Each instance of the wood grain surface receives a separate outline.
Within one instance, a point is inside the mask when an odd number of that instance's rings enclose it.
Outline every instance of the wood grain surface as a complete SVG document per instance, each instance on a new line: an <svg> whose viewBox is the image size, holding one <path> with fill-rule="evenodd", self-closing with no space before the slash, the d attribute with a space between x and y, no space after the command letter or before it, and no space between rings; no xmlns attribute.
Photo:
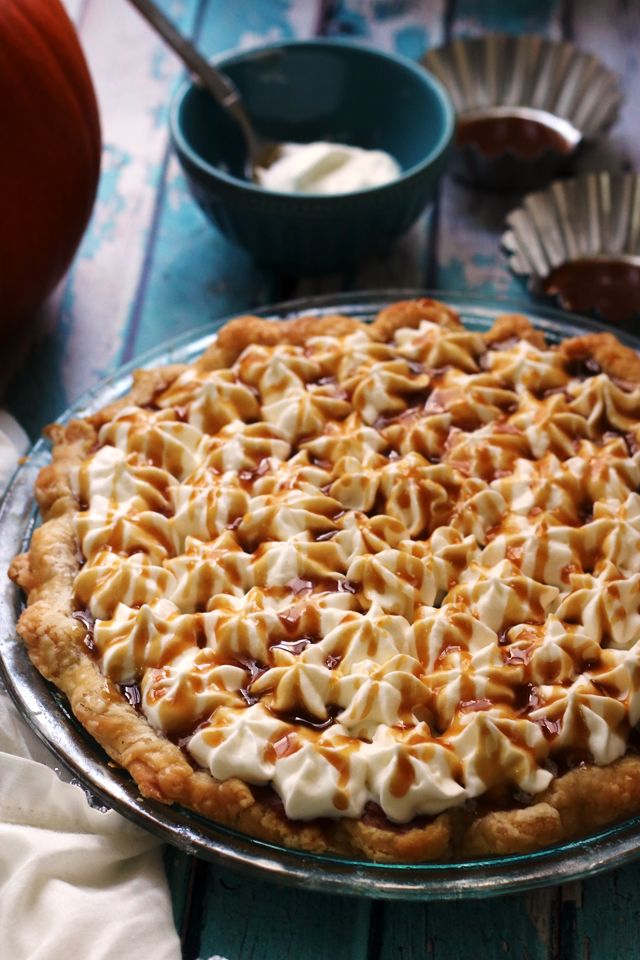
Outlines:
<svg viewBox="0 0 640 960"><path fill-rule="evenodd" d="M435 204L387 258L373 260L348 273L292 282L259 267L210 227L190 199L168 141L167 116L169 99L181 77L180 67L125 0L64 0L79 30L96 86L101 109L104 140L102 178L94 215L70 274L38 318L31 334L20 331L1 369L7 404L33 435L106 374L161 341L212 319L293 296L348 290L414 286L524 297L497 248L505 214L518 202L518 196L494 197L475 192L446 179ZM230 960L515 960L635 960L640 954L640 867L631 866L580 883L487 901L439 903L382 903L287 890L167 851L166 862L185 959L220 957ZM580 163L586 169L629 169L638 165L640 149L640 3L625 0L491 0L342 0L165 0L160 5L208 55L284 37L351 36L414 58L449 38L494 29L565 37L596 53L622 76L627 98L620 121L607 142L587 152Z"/></svg>

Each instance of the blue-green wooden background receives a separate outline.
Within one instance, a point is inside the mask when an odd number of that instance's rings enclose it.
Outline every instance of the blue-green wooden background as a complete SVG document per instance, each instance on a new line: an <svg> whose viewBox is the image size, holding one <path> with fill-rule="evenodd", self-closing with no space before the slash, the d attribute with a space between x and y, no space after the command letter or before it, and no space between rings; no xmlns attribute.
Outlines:
<svg viewBox="0 0 640 960"><path fill-rule="evenodd" d="M520 287L509 275L497 247L505 215L518 198L484 196L445 180L434 209L417 224L389 258L374 260L347 274L291 282L258 267L209 227L192 203L167 140L167 105L181 68L124 0L63 0L79 30L95 81L102 114L104 145L102 176L95 212L71 272L31 329L16 332L6 351L12 362L0 367L7 404L33 435L105 374L163 340L217 317L295 296L349 290L414 286L522 296ZM628 867L584 882L489 901L441 903L380 903L294 891L247 879L168 850L167 865L185 960L215 955L231 960L488 960L496 958L539 960L631 960L640 957L640 867ZM495 29L561 36L595 52L622 75L628 97L620 120L607 143L592 149L582 162L588 169L628 169L638 163L640 150L640 2L629 0L342 0L161 0L161 6L208 54L279 38L321 35L350 35L415 58L451 37Z"/></svg>

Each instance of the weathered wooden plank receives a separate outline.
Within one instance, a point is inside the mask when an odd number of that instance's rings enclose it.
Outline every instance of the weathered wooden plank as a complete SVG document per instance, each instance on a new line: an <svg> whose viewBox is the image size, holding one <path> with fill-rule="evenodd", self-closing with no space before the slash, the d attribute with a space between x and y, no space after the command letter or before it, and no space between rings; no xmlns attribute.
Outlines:
<svg viewBox="0 0 640 960"><path fill-rule="evenodd" d="M269 303L273 298L273 276L254 263L244 251L227 242L220 232L210 225L191 198L175 157L171 157L168 163L167 179L163 191L153 247L138 302L134 309L128 334L122 344L121 357L123 362L169 337L182 333L197 325L228 314L243 312L261 303Z"/></svg>
<svg viewBox="0 0 640 960"><path fill-rule="evenodd" d="M564 960L566 955L557 952L560 917L560 888L547 888L516 896L504 896L485 901L411 903L393 902L375 905L372 921L370 960L462 960L499 957L503 954L516 960ZM574 897L576 888L580 897L580 884L573 885Z"/></svg>
<svg viewBox="0 0 640 960"><path fill-rule="evenodd" d="M439 209L440 225L437 241L437 260L436 283L440 290L475 292L481 295L497 295L520 299L526 297L522 286L509 272L499 248L506 214L520 202L520 195L497 196L478 192L447 177L442 184Z"/></svg>
<svg viewBox="0 0 640 960"><path fill-rule="evenodd" d="M200 957L206 958L213 954L238 960L345 960L364 960L367 956L369 921L372 905L369 900L341 898L296 889L284 890L267 883L254 880L211 867L204 906Z"/></svg>
<svg viewBox="0 0 640 960"><path fill-rule="evenodd" d="M626 98L619 121L609 136L583 153L579 166L582 170L625 170L638 167L640 160L640 100L637 95L640 73L638 54L640 39L640 7L629 3L602 4L592 0L581 0L580 4L569 4L565 21L568 34L577 46L592 51L621 76ZM633 865L563 889L560 920L559 956L564 960L584 960L608 957L630 960L638 956L637 932L640 927L640 865Z"/></svg>
<svg viewBox="0 0 640 960"><path fill-rule="evenodd" d="M517 4L504 0L483 0L482 4L474 0L455 0L454 11L453 31L455 35L476 35L490 31L513 33L540 33L553 36L560 36L560 4L555 0L518 0Z"/></svg>
<svg viewBox="0 0 640 960"><path fill-rule="evenodd" d="M592 52L620 76L625 97L619 121L608 136L584 151L580 161L580 169L587 170L609 169L613 171L636 169L640 162L640 99L638 92L640 81L640 8L638 4L623 2L604 4L595 0L582 0L579 4L570 4L566 21L566 26L574 43L581 48Z"/></svg>
<svg viewBox="0 0 640 960"><path fill-rule="evenodd" d="M175 158L171 158L158 210L153 242L123 353L124 360L171 334L176 334L210 317L248 309L255 304L271 301L278 286L274 278L253 264L245 254L231 246L207 224L189 197ZM232 906L227 895L234 882L225 872L208 870L200 898L192 903L184 938L186 955L201 955L241 955L249 957L299 955L307 938L302 925L298 930L298 941L291 937L290 913L317 916L314 900L309 895L284 892L262 883L257 894L235 898ZM311 34L315 30L317 10L311 17L311 5L305 5L305 17L301 17L301 4L284 12L289 15L282 20L283 8L272 9L270 26L255 21L254 8L212 6L205 8L197 42L209 54L231 47L250 45L266 33L269 37ZM322 898L331 917L337 911L333 898ZM181 878L171 876L172 886L177 890ZM361 924L366 943L367 918ZM203 932L197 936L202 911ZM273 924L273 916L281 916L280 924ZM238 923L229 925L230 913ZM259 952L267 943L266 954ZM265 929L271 932L265 940Z"/></svg>
<svg viewBox="0 0 640 960"><path fill-rule="evenodd" d="M409 0L401 3L390 0L379 0L373 3L360 0L343 0L335 4L330 17L326 22L326 31L329 35L358 37L379 48L398 53L415 60L419 59L425 49L440 44L442 37L446 0Z"/></svg>
<svg viewBox="0 0 640 960"><path fill-rule="evenodd" d="M477 956L498 956L504 954L516 958L555 958L558 933L558 890L551 888L512 898L496 898L491 904L429 905L427 912L427 933L430 956L459 960ZM470 189L447 177L441 190L437 244L437 286L442 289L472 291L484 295L526 299L523 288L510 274L498 248L506 214L520 201L518 196L498 196ZM468 0L460 0L455 5L451 28L452 36L474 35L489 30L504 30L508 32L539 32L554 36L560 36L560 8L553 2L528 2L507 4L498 0L480 5Z"/></svg>
<svg viewBox="0 0 640 960"><path fill-rule="evenodd" d="M551 904L545 890L513 897L501 897L488 901L476 901L420 904L394 902L374 905L369 960L459 960L471 960L504 956L519 960L553 960L557 956L564 960L565 954L556 954L559 916L557 908L558 891L554 889ZM594 953L594 957L606 956Z"/></svg>
<svg viewBox="0 0 640 960"><path fill-rule="evenodd" d="M360 0L345 0L337 4L333 13L325 24L328 35L358 37L375 46L418 60L428 47L437 46L443 41L446 3L442 0L416 0L404 3L380 2L373 4L364 3ZM430 211L420 218L407 234L385 255L372 258L346 274L343 281L344 288L350 290L380 289L407 287L423 288L429 279L433 235L432 216ZM323 292L329 287L324 278L311 286L306 280L300 288L310 293ZM329 283L335 283L335 278L329 278Z"/></svg>
<svg viewBox="0 0 640 960"><path fill-rule="evenodd" d="M129 335L123 346L122 358L126 359L169 336L181 333L200 323L278 299L278 290L274 275L254 264L244 252L226 241L224 237L208 223L191 198L175 157L170 157L166 182L160 201L154 243ZM301 3L272 1L256 4L248 0L231 4L217 0L204 6L198 36L198 46L209 56L234 47L249 47L258 43L283 38L313 35L318 25L321 7L319 1Z"/></svg>
<svg viewBox="0 0 640 960"><path fill-rule="evenodd" d="M527 298L520 283L512 277L499 250L500 238L504 230L504 217L520 200L520 195L500 196L468 188L446 177L441 190L436 281L439 289L476 291L482 294L496 294L517 299ZM509 4L501 0L478 4L470 0L460 0L454 6L455 15L451 25L452 36L476 35L489 30L502 30L513 33L538 32L553 36L560 36L561 11L559 5L551 0L525 0L517 4Z"/></svg>
<svg viewBox="0 0 640 960"><path fill-rule="evenodd" d="M567 888L562 904L559 956L564 960L597 960L610 957L619 960L635 960L638 956L638 931L640 927L640 899L638 895L640 872L638 865L631 865L585 882L580 890L572 885Z"/></svg>
<svg viewBox="0 0 640 960"><path fill-rule="evenodd" d="M90 65L100 105L104 143L102 175L94 214L60 299L47 308L48 328L19 374L10 395L10 407L33 434L38 432L43 423L58 413L106 371L116 366L145 254L145 244L154 209L155 197L167 141L166 110L169 93L178 73L178 65L126 0L112 0L111 4L90 0L82 15L81 38ZM162 5L186 32L193 26L199 0L165 0ZM33 409L33 383L38 383L46 402Z"/></svg>
<svg viewBox="0 0 640 960"><path fill-rule="evenodd" d="M424 954L432 960L475 960L479 957L486 958L508 957L517 960L551 960L556 934L556 919L550 911L536 912L533 908L535 899L519 895L495 898L490 901L431 904L427 905L427 948Z"/></svg>
<svg viewBox="0 0 640 960"><path fill-rule="evenodd" d="M372 925L374 936L370 937L371 947L370 960L421 960L429 954L430 947L427 932L427 915L425 903L404 903L395 901L375 904L376 917ZM375 937L376 926L379 933Z"/></svg>
<svg viewBox="0 0 640 960"><path fill-rule="evenodd" d="M490 911L478 904L434 904L404 903L374 904L373 911L374 920L371 931L371 960L401 960L435 956L447 959L498 955L504 942L513 957L548 958L555 943L556 929L555 891L544 891L514 900L492 903ZM497 246L504 216L513 202L483 197L450 182L445 189L445 196L439 212L438 285L453 289L477 288L486 294L496 292L520 295L521 291L511 279L499 257ZM329 22L329 32L361 36L387 47L418 58L426 45L436 45L444 39L444 9L438 10L438 19L424 23L426 11L424 4L387 4L383 19L368 20L362 4L340 3L335 20ZM346 279L346 286L355 289L424 285L428 275L430 251L427 219L423 218L389 256L363 265ZM297 288L299 293L316 292L322 288L317 280L312 286L306 279ZM465 229L449 239L458 219L463 219ZM481 940L477 939L478 915L482 915ZM468 16L466 29L472 25ZM399 16L392 16L400 8Z"/></svg>
<svg viewBox="0 0 640 960"><path fill-rule="evenodd" d="M561 910L561 953L553 953L557 917L553 891L477 904L406 904L375 905L381 912L371 956L419 960L423 957L541 957L631 957L636 955L638 868L630 868L585 883L583 902L581 884L564 889ZM208 885L201 957L216 953L231 958L361 956L367 941L367 917L351 902L277 890L266 884L254 884L249 899L256 911L249 918L242 907L247 881L230 890L231 876L220 870ZM177 316L184 328L213 314L242 309L260 299L270 299L270 290L294 292L292 286L257 278L239 253L231 257L224 241L217 247L195 208L191 207L192 219L182 218L180 228L160 216L154 256L148 260L148 288L140 291L140 337L131 342L133 351L183 327L171 324L160 334L156 318ZM138 258L138 278L157 182L161 149L145 167L151 173L151 204L143 196L139 205L127 172L128 158L111 156L108 166L111 183L101 193L102 211L92 229L95 245L77 266L64 304L62 336L73 346L73 364L87 356L85 368L76 375L85 382L93 379L103 365L93 346L86 352L88 328L82 336L73 333L81 321L80 306L105 332L98 345L105 348L107 365L122 347L122 305L131 306L131 277L124 271L125 292L111 289L100 273L109 266L112 288L123 282L117 267L128 257ZM453 184L440 215L440 283L459 288L471 283L484 292L509 289L508 276L499 263L495 245L501 229L498 215L489 203L463 196ZM622 158L638 160L638 100L634 96L634 46L638 40L633 4L621 5L617 16L611 16L610 7L587 0L574 24L577 43L594 48L618 70L623 63L631 96L616 136ZM23 408L32 408L34 383L48 392L47 401L30 418L35 422L48 418L65 403L73 382L57 393L53 376L43 381L42 374L51 363L61 370L66 347L57 348L59 334L47 333L37 364L29 366L22 396ZM393 17L405 52L415 56L425 34L408 23L414 3L354 3L363 16L382 9ZM141 228L128 241L128 232L120 233L120 252L103 262L103 242L108 245L112 224L134 214ZM267 39L273 24L264 20L264 3L257 12L243 6L247 39ZM485 26L511 28L514 4L486 4ZM459 30L477 29L478 22L470 2L457 4ZM289 27L308 22L305 2L288 5ZM343 281L340 277L298 284L298 292L334 288ZM370 39L387 46L394 40L381 19L370 29ZM173 194L175 170L170 164L165 205L190 202ZM185 890L184 862L171 871L175 891ZM396 270L388 262L389 278L376 285L405 282L402 263ZM523 25L534 23L541 5L530 1ZM408 241L405 256L416 257L415 247ZM234 4L216 8L222 19ZM380 264L372 268L372 280L380 279ZM300 937L294 940L288 927L297 925ZM334 943L341 930L341 952L335 952ZM67 0L80 12L82 0ZM91 293L102 301L98 314ZM118 197L126 199L125 209L118 209ZM57 316L52 312L45 322L53 325ZM356 275L347 281L354 285L361 283ZM491 242L482 243L487 229ZM300 896L303 922L299 922Z"/></svg>
<svg viewBox="0 0 640 960"><path fill-rule="evenodd" d="M256 303L297 296L306 296L343 289L424 286L429 267L429 221L424 217L397 246L391 256L373 260L347 275L304 278L298 283L273 282L273 277L253 264L245 254L229 245L218 233L210 228L189 197L174 158L169 163L166 192L158 222L157 234L139 318L134 319L134 329L123 348L124 359L164 338L162 333L178 333L207 318L248 309ZM365 39L373 40L379 45L419 54L427 42L438 42L442 35L443 3L419 3L402 6L400 16L394 16L384 9L381 20L369 21L348 10L348 4L339 4L335 14L322 24L328 34L343 33L341 25L351 14L357 26L367 25ZM212 9L206 12L199 39L202 48L211 52L232 45L244 45L256 37L246 29L251 20L244 16L245 11L227 6L223 19ZM298 35L308 35L321 21L312 4L297 4L289 10L289 20L270 29L269 36L292 34L291 9L295 12L295 30Z"/></svg>
<svg viewBox="0 0 640 960"><path fill-rule="evenodd" d="M167 845L164 851L164 861L167 878L172 896L174 923L179 934L184 940L189 924L189 913L193 899L196 865L195 858L186 855L174 847Z"/></svg>

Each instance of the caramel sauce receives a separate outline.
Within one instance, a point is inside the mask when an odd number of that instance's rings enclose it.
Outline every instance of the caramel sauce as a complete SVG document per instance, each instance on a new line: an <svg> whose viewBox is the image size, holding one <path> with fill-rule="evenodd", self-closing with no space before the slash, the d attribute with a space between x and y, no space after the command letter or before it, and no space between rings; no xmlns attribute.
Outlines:
<svg viewBox="0 0 640 960"><path fill-rule="evenodd" d="M348 791L350 770L349 755L358 749L358 741L345 740L344 745L337 749L333 747L326 748L318 744L319 752L334 768L338 774L336 788L333 798L333 803L337 810L347 810L349 803Z"/></svg>
<svg viewBox="0 0 640 960"><path fill-rule="evenodd" d="M526 683L516 687L514 691L514 701L513 705L515 710L524 714L536 709L540 704L540 699L538 691L534 684L530 683Z"/></svg>
<svg viewBox="0 0 640 960"><path fill-rule="evenodd" d="M138 711L141 709L142 698L140 689L137 684L120 684L119 688L128 703Z"/></svg>
<svg viewBox="0 0 640 960"><path fill-rule="evenodd" d="M516 457L525 456L535 461L523 434L506 419L515 410L513 390L500 380L499 373L492 377L484 375L479 387L462 391L455 386L455 376L447 377L447 371L476 369L463 362L436 369L415 361L403 361L411 375L430 377L430 389L418 389L407 398L391 392L391 401L409 404L403 411L380 417L373 426L379 430L388 428L384 450L389 450L390 441L399 448L390 450L387 461L401 461L400 449L418 452L409 433L444 411L453 416L456 426L442 435L442 455L450 458L442 469L422 465L402 472L402 464L388 498L378 498L373 514L397 511L390 523L402 528L400 517L419 510L425 525L413 535L415 540L425 539L434 529L450 520L465 484L472 485L479 476L487 480L511 474ZM498 638L504 664L513 668L506 672L501 665L487 675L480 686L468 669L475 621L465 610L448 611L435 671L466 670L460 679L458 710L476 714L500 706L500 713L525 717L540 705L540 694L530 678L555 680L560 663L544 661L534 671L529 662L543 639L542 628L531 628L527 646L516 646L526 638L522 628L523 607L535 622L543 623L547 615L541 602L531 594L526 583L515 578L508 582L513 595L505 612L505 625ZM353 617L367 609L358 584L347 580L335 559L315 558L304 553L299 574L283 586L267 587L259 582L256 587L267 598L293 596L292 606L277 615L289 638L270 646L298 658L310 644L320 641L320 613L314 609L315 594L326 591L354 594ZM177 422L187 419L187 405L167 413L167 419L146 427L135 419L128 442L134 460L147 459L135 467L136 490L144 480L144 497L155 512L169 517L168 484L166 470L181 476L191 455L186 443L183 447ZM292 709L274 710L269 694L262 702L273 714L293 728L283 735L281 729L265 747L265 755L274 760L291 755L310 739L338 772L334 803L337 810L348 810L349 754L359 743L347 739L341 749L323 742L322 732L334 724L341 707L329 705L326 720L315 717L296 707L305 700L297 677L287 703ZM170 662L179 651L205 643L206 638L199 618L178 628L157 618L151 627L138 623L133 627L135 663L153 662L154 668ZM552 480L570 504L545 517L545 508L537 505L529 515L543 514L535 545L531 577L542 585L550 558L546 524L582 524L592 519L592 504L579 477L560 476ZM500 780L517 780L529 760L540 762L515 732L511 738L522 754L506 761L503 747L492 747L479 761L479 772L488 786L486 805L531 800ZM382 596L419 590L423 573L419 559L425 555L416 551L415 555L403 554L392 570L373 558L366 573L366 587ZM307 429L310 441L333 433L343 445L344 455L349 454L349 433L342 436L334 418L324 425L320 416L310 425L308 410L317 403L326 411L330 402L348 396L335 375L327 375L308 385L319 388L308 395L299 409L297 427ZM202 673L190 675L174 687L151 689L149 698L167 703L179 718L189 718L189 725L201 724L196 698L208 689L204 665ZM193 579L197 583L198 605L205 608L217 590L220 567L233 585L243 587L238 567L222 554L208 557L207 562L194 561ZM422 718L434 729L436 694L429 689L422 700L410 675L399 684L401 701L397 730L408 730ZM255 482L270 472L269 445L278 429L259 424L243 462L257 462L256 468L238 471L239 486L251 492ZM152 536L165 544L169 557L174 549L161 530L136 530L134 517L114 524L108 547L125 556L141 547L144 551ZM354 635L370 659L378 654L379 636L373 623L367 621L351 634L348 620L335 652L323 660L330 671L339 667ZM399 751L390 787L391 796L404 797L417 777L408 751ZM224 661L238 665L248 673L248 682L238 693L249 706L259 701L251 692L252 683L269 668L253 658L235 654ZM286 474L287 489L296 488L299 476L308 484L309 467L332 471L332 461L301 452L293 480ZM587 539L578 528L570 533L570 548L586 569L595 566L600 546L586 547ZM473 431L486 423L478 414L479 404L493 422L490 449L480 445L471 455L465 451L475 446L466 442L465 431ZM396 545L385 528L362 527L363 538L371 554ZM588 730L583 720L578 720L577 746L559 760L566 765L588 757ZM455 544L446 548L446 561L450 566L450 588L454 587L466 562L465 552ZM554 414L572 399L563 387L537 392L527 386L528 394L544 400L558 394L559 399L547 405ZM567 376L582 380L600 373L597 363L578 360L566 364ZM633 433L608 429L601 439L606 443L622 440L631 456L639 449ZM536 720L547 740L552 741L561 730L562 718ZM86 626L88 651L95 651L92 617L81 611L73 615ZM226 737L226 728L203 729L204 741L214 747ZM379 820L385 829L411 829L394 825L371 803L364 816ZM617 586L610 589L610 599L617 602L611 618L614 625L625 618ZM423 663L432 655L428 635L416 635L416 647ZM615 685L593 676L593 689L607 696L617 696ZM363 719L370 715L376 704L376 683L372 683L362 709ZM141 695L137 684L121 686L124 696L138 708ZM522 565L523 547L510 545L506 556L517 565ZM332 530L311 537L317 543L331 540L338 531ZM566 580L579 569L576 564L567 564L560 575ZM259 487L270 494L279 482L274 469L273 487L270 479ZM520 342L516 339L489 346L490 350L505 349ZM585 660L580 670L596 670L600 665L597 660ZM82 467L80 485L88 491L90 475ZM486 536L487 543L503 530L500 522ZM510 646L509 629L519 626L514 645ZM330 516L338 523L345 512L337 508ZM306 436L292 444L294 454L306 440ZM338 552L338 546L329 544L321 553ZM184 730L177 720L169 737ZM486 368L488 353L479 357L480 368ZM415 611L410 601L406 619L411 620ZM424 458L438 463L441 456L437 453ZM453 460L458 442L462 445L458 461ZM217 474L211 466L206 477L218 477L222 469ZM382 455L374 463L387 466ZM263 543L267 536L267 527L261 533ZM440 589L440 602L447 592ZM277 396L278 383L271 386ZM240 524L241 516L229 525ZM280 387L287 386L284 376ZM261 436L266 443L255 442ZM269 638L259 637L268 645ZM127 582L123 577L119 589Z"/></svg>
<svg viewBox="0 0 640 960"><path fill-rule="evenodd" d="M253 683L267 671L269 667L262 664L250 657L237 654L230 660L231 665L238 666L249 674L249 681L242 687L238 691L247 706L252 706L258 702L260 698L255 696L251 693L251 687Z"/></svg>
<svg viewBox="0 0 640 960"><path fill-rule="evenodd" d="M307 385L307 390L311 386L316 386L321 388L317 395L321 397L326 396L330 398L342 401L349 401L349 392L340 386L339 382L335 376L325 376L316 381L312 384ZM329 388L327 391L323 388Z"/></svg>
<svg viewBox="0 0 640 960"><path fill-rule="evenodd" d="M357 594L357 586L346 578L343 578L338 581L337 588L338 593L344 593Z"/></svg>
<svg viewBox="0 0 640 960"><path fill-rule="evenodd" d="M180 678L174 686L168 690L151 688L147 693L147 702L152 705L159 701L165 703L168 710L168 715L165 720L167 734L173 741L178 743L186 737L188 741L211 711L206 708L206 699L204 707L198 708L198 696L206 693L211 683L204 672L195 672ZM201 669L205 671L211 666L211 661L201 665ZM239 691L240 695L244 698L243 691Z"/></svg>
<svg viewBox="0 0 640 960"><path fill-rule="evenodd" d="M541 400L545 400L554 396L560 396L567 404L572 399L569 393L565 387L555 387L553 388L544 389L539 396Z"/></svg>
<svg viewBox="0 0 640 960"><path fill-rule="evenodd" d="M404 797L416 780L416 776L415 769L408 754L404 751L399 751L396 757L394 769L389 785L389 789L392 796L399 798Z"/></svg>
<svg viewBox="0 0 640 960"><path fill-rule="evenodd" d="M508 784L500 782L502 777L509 776L510 771L504 769L499 743L492 738L484 737L483 749L478 752L475 765L477 774L485 785L487 797L491 796L491 802L499 806L504 800L504 796L508 789ZM496 785L499 791L496 797Z"/></svg>
<svg viewBox="0 0 640 960"><path fill-rule="evenodd" d="M460 653L463 648L457 644L448 644L448 643L442 647L436 659L435 663L441 665L449 658L453 655Z"/></svg>
<svg viewBox="0 0 640 960"><path fill-rule="evenodd" d="M290 634L294 634L302 618L304 612L304 608L301 604L290 608L278 614L278 618L283 625L286 631Z"/></svg>
<svg viewBox="0 0 640 960"><path fill-rule="evenodd" d="M640 312L640 263L622 261L597 257L569 261L553 269L543 282L543 289L546 294L558 296L564 309L579 313L594 311L609 323L620 324L628 322Z"/></svg>
<svg viewBox="0 0 640 960"><path fill-rule="evenodd" d="M633 456L640 451L640 446L637 441L636 436L630 432L625 432L623 436L630 456Z"/></svg>
<svg viewBox="0 0 640 960"><path fill-rule="evenodd" d="M534 580L540 583L546 583L545 573L549 558L549 542L547 537L543 534L537 541L533 573L531 575Z"/></svg>
<svg viewBox="0 0 640 960"><path fill-rule="evenodd" d="M430 391L426 390L421 390L411 394L410 401L402 411L398 412L391 412L380 415L375 421L373 425L374 429L380 432L391 425L398 423L417 416L421 413L434 413L433 409L429 408L430 396ZM436 412L443 412L439 410Z"/></svg>
<svg viewBox="0 0 640 960"><path fill-rule="evenodd" d="M95 619L89 610L80 610L72 613L72 618L80 622L85 628L86 632L83 641L85 647L89 655L93 658L97 658L99 654L94 637L94 633Z"/></svg>
<svg viewBox="0 0 640 960"><path fill-rule="evenodd" d="M527 665L531 658L532 652L531 648L511 648L505 652L505 657L504 662L507 664L520 664Z"/></svg>
<svg viewBox="0 0 640 960"><path fill-rule="evenodd" d="M313 581L301 578L296 576L286 584L286 587L296 596L300 595L304 593L308 593L312 591L314 587Z"/></svg>
<svg viewBox="0 0 640 960"><path fill-rule="evenodd" d="M212 728L208 728L204 730L202 735L205 742L210 747L214 748L220 745L224 740L226 736L226 732L225 728L216 727Z"/></svg>
<svg viewBox="0 0 640 960"><path fill-rule="evenodd" d="M473 622L467 613L455 612L451 619L451 623L464 646L467 647L473 635Z"/></svg>
<svg viewBox="0 0 640 960"><path fill-rule="evenodd" d="M233 665L238 666L249 673L250 680L251 684L269 668L262 664L250 657L237 654L232 661Z"/></svg>
<svg viewBox="0 0 640 960"><path fill-rule="evenodd" d="M249 686L245 686L240 688L239 693L247 707L253 706L259 702L260 698L252 695L249 690Z"/></svg>
<svg viewBox="0 0 640 960"><path fill-rule="evenodd" d="M294 732L289 732L283 735L275 734L276 738L265 745L264 754L265 761L269 763L274 763L278 760L291 755L299 750L301 745Z"/></svg>
<svg viewBox="0 0 640 960"><path fill-rule="evenodd" d="M406 510L410 509L411 503L411 498L408 489L404 488L400 492L397 496L397 502L401 509Z"/></svg>
<svg viewBox="0 0 640 960"><path fill-rule="evenodd" d="M573 151L574 145L558 131L541 121L522 117L505 115L473 118L459 118L456 137L458 145L472 145L485 156L494 158L510 153L527 160L533 160L548 152L567 155Z"/></svg>
<svg viewBox="0 0 640 960"><path fill-rule="evenodd" d="M347 810L349 801L348 797L344 789L337 789L334 795L333 802L336 809L341 810Z"/></svg>
<svg viewBox="0 0 640 960"><path fill-rule="evenodd" d="M269 458L262 457L258 462L257 466L253 469L244 469L239 471L237 475L240 483L243 488L251 488L257 480L266 475L270 469L270 463Z"/></svg>
<svg viewBox="0 0 640 960"><path fill-rule="evenodd" d="M478 699L461 700L459 703L459 710L466 712L475 712L489 710L493 705L493 701L486 698L476 698Z"/></svg>
<svg viewBox="0 0 640 960"><path fill-rule="evenodd" d="M314 642L311 638L304 637L296 641L281 641L271 646L270 649L273 650L279 649L297 656L301 654L308 646Z"/></svg>
<svg viewBox="0 0 640 960"><path fill-rule="evenodd" d="M480 361L481 369L485 365L490 363L489 351L498 352L507 351L518 345L519 339L516 335L499 341L491 341L488 345L488 351L480 357Z"/></svg>
<svg viewBox="0 0 640 960"><path fill-rule="evenodd" d="M317 542L323 542L331 540L338 532L337 528L336 530L331 530L315 535L314 539Z"/></svg>
<svg viewBox="0 0 640 960"><path fill-rule="evenodd" d="M561 727L560 721L556 721L545 718L542 718L535 721L542 731L546 739L552 740L560 733Z"/></svg>
<svg viewBox="0 0 640 960"><path fill-rule="evenodd" d="M312 465L326 471L331 471L333 465L330 461L320 458L319 458L312 454L309 458Z"/></svg>
<svg viewBox="0 0 640 960"><path fill-rule="evenodd" d="M272 705L269 709L271 713L279 719L292 726L301 726L310 730L321 732L334 724L336 716L342 711L339 706L331 705L327 707L327 719L321 720L302 711L293 712L281 711L276 710Z"/></svg>

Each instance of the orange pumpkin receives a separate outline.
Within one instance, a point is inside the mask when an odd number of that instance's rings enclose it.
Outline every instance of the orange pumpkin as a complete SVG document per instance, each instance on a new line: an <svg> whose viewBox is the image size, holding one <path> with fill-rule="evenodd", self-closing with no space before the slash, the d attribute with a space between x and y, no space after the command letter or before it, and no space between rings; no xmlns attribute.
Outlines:
<svg viewBox="0 0 640 960"><path fill-rule="evenodd" d="M69 266L88 221L94 201L99 174L101 145L98 109L90 75L73 26L59 0L0 0L0 329L26 316L49 295Z"/></svg>

